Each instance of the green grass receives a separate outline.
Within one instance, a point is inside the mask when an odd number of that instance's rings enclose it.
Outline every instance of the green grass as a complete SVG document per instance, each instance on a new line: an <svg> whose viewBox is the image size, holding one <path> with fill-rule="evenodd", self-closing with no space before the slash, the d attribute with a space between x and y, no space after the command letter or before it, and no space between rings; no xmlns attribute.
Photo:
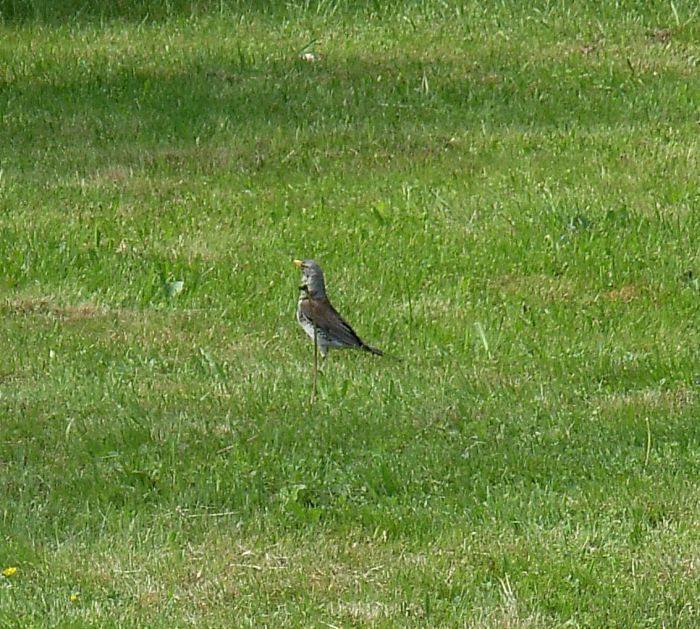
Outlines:
<svg viewBox="0 0 700 629"><path fill-rule="evenodd" d="M49 2L0 1L0 569L16 565L16 574L0 578L0 627L333 627L697 627L700 623L700 396L700 257L700 23L694 2L363 2L245 3ZM332 300L365 339L401 360L337 351L328 358L315 405L309 406L312 348L294 320L299 277L293 257L315 257L325 270Z"/></svg>

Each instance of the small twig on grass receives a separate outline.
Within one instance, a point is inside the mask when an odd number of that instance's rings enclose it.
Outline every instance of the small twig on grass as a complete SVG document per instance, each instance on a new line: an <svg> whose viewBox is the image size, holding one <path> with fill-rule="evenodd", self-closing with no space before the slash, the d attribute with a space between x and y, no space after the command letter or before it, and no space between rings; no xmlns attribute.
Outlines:
<svg viewBox="0 0 700 629"><path fill-rule="evenodd" d="M262 571L263 567L258 565L252 564L230 563L232 564L228 564L232 567L243 568L253 569L257 571Z"/></svg>
<svg viewBox="0 0 700 629"><path fill-rule="evenodd" d="M285 566L262 566L254 564L236 563L229 563L228 566L233 567L252 569L258 571L262 571L266 569L273 570L281 570L285 568Z"/></svg>
<svg viewBox="0 0 700 629"><path fill-rule="evenodd" d="M217 517L224 517L234 515L239 515L239 512L235 511L230 511L207 513L187 513L186 510L178 506L175 510L177 514L183 517L190 518Z"/></svg>

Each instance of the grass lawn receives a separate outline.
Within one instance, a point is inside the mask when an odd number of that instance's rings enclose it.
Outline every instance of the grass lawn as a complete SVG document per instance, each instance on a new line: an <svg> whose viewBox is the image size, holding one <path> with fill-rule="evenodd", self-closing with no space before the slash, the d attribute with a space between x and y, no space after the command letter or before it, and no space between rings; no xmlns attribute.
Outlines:
<svg viewBox="0 0 700 629"><path fill-rule="evenodd" d="M411 2L194 2L1 0L0 10L0 571L0 627L699 627L700 613L700 13L694 1ZM381 359L359 352L332 352L310 406L312 346L295 321L299 258L316 258L325 269L330 298L365 340L391 355Z"/></svg>

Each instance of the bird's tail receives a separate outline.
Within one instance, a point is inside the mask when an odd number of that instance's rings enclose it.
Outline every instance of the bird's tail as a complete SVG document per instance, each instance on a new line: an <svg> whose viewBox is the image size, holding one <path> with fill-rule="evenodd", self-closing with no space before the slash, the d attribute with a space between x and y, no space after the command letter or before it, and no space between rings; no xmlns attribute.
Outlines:
<svg viewBox="0 0 700 629"><path fill-rule="evenodd" d="M376 348L370 346L366 344L363 344L362 347L363 350L372 354L379 356L383 356L384 352Z"/></svg>

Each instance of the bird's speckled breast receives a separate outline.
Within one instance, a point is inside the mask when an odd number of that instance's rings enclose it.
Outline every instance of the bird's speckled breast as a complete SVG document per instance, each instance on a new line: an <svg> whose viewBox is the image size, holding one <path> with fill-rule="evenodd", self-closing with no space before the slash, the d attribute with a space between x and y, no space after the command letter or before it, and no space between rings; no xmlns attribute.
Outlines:
<svg viewBox="0 0 700 629"><path fill-rule="evenodd" d="M303 329L312 340L314 337L314 327L311 319L304 315L301 306L303 302L308 300L308 297L301 296L298 303L297 316L297 320Z"/></svg>

